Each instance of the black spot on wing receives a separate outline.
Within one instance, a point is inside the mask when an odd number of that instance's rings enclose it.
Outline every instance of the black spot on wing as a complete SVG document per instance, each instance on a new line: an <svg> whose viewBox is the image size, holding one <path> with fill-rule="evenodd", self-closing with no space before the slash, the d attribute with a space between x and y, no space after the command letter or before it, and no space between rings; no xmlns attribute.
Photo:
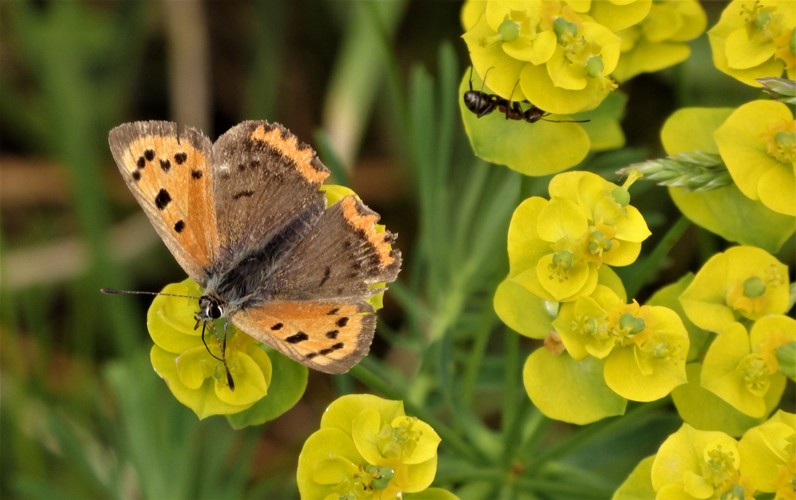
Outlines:
<svg viewBox="0 0 796 500"><path fill-rule="evenodd" d="M171 166L170 161L167 159L160 159L160 165L162 169L164 172L168 172L170 170Z"/></svg>
<svg viewBox="0 0 796 500"><path fill-rule="evenodd" d="M179 165L183 163L187 160L187 154L184 152L179 152L174 155L174 159L177 164Z"/></svg>
<svg viewBox="0 0 796 500"><path fill-rule="evenodd" d="M333 345L328 348L325 348L319 351L318 352L319 355L327 355L335 351L343 348L344 347L344 343L340 342Z"/></svg>
<svg viewBox="0 0 796 500"><path fill-rule="evenodd" d="M292 335L285 338L285 341L291 344L296 344L308 340L309 336L305 332L299 331Z"/></svg>
<svg viewBox="0 0 796 500"><path fill-rule="evenodd" d="M341 328L345 327L348 323L349 319L348 317L341 317L336 321L336 325Z"/></svg>
<svg viewBox="0 0 796 500"><path fill-rule="evenodd" d="M144 158L145 156L146 161L151 161L154 159L155 155L155 151L152 149L146 149L144 153Z"/></svg>
<svg viewBox="0 0 796 500"><path fill-rule="evenodd" d="M132 172L132 178L136 181L140 180L141 176L141 174L139 170L136 170Z"/></svg>
<svg viewBox="0 0 796 500"><path fill-rule="evenodd" d="M136 164L138 169L142 169L145 168L146 164L146 158L145 160L144 156L140 156L137 161Z"/></svg>
<svg viewBox="0 0 796 500"><path fill-rule="evenodd" d="M271 330L276 331L280 330L282 329L284 325L280 322L281 323L276 323L270 327Z"/></svg>
<svg viewBox="0 0 796 500"><path fill-rule="evenodd" d="M233 200L237 200L243 197L251 197L253 196L255 192L251 190L246 190L244 191L240 191L234 194L233 196Z"/></svg>
<svg viewBox="0 0 796 500"><path fill-rule="evenodd" d="M197 180L202 178L203 174L204 173L200 170L192 170L191 175L192 178Z"/></svg>
<svg viewBox="0 0 796 500"><path fill-rule="evenodd" d="M179 220L175 223L174 228L174 230L178 233L180 233L184 230L185 226L185 222L183 220Z"/></svg>
<svg viewBox="0 0 796 500"><path fill-rule="evenodd" d="M331 275L331 271L330 267L326 267L324 271L324 274L318 286L322 286L327 282Z"/></svg>
<svg viewBox="0 0 796 500"><path fill-rule="evenodd" d="M161 188L154 200L156 205L159 210L164 210L171 201L172 199L170 195L167 190Z"/></svg>
<svg viewBox="0 0 796 500"><path fill-rule="evenodd" d="M325 335L327 338L332 339L336 339L339 333L339 330L338 330L334 329L336 330L331 330L326 332Z"/></svg>

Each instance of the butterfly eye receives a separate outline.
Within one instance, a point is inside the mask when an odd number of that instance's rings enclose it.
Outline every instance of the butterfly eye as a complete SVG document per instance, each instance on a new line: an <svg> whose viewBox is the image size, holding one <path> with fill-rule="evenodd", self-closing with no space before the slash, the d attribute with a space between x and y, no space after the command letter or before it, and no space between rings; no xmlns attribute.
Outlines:
<svg viewBox="0 0 796 500"><path fill-rule="evenodd" d="M223 316L223 309L220 304L213 302L207 306L206 314L209 318L213 319L217 319Z"/></svg>
<svg viewBox="0 0 796 500"><path fill-rule="evenodd" d="M202 296L199 300L199 311L196 315L197 321L215 320L221 318L224 313L222 306L217 299L214 299L207 296Z"/></svg>

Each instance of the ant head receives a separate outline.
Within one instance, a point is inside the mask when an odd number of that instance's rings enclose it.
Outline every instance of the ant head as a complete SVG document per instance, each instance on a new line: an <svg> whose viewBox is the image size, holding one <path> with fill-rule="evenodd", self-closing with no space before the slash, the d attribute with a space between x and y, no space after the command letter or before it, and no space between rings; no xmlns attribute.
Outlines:
<svg viewBox="0 0 796 500"><path fill-rule="evenodd" d="M540 120L549 121L544 118L549 114L536 106L532 105L531 107L523 113L524 119L530 123L534 123Z"/></svg>

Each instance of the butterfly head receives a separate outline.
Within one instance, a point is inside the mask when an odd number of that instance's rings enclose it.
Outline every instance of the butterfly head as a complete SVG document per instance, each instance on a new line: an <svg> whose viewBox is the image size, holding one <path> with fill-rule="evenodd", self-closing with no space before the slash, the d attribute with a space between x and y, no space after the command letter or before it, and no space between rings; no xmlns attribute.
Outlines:
<svg viewBox="0 0 796 500"><path fill-rule="evenodd" d="M197 321L197 326L200 322L205 323L221 318L225 315L224 306L223 302L220 299L206 295L204 295L199 298L199 311L195 314L195 318Z"/></svg>

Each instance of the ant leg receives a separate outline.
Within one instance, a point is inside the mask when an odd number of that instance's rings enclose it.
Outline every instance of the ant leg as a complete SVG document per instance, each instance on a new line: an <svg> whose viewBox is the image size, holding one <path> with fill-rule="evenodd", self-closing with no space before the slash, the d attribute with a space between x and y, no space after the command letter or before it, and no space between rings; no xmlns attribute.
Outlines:
<svg viewBox="0 0 796 500"><path fill-rule="evenodd" d="M513 94L516 89L517 85L519 84L519 80L517 80L507 101L505 108L505 115L507 120L512 118L514 116L522 116L522 111L520 107L518 102L513 102L512 100Z"/></svg>

